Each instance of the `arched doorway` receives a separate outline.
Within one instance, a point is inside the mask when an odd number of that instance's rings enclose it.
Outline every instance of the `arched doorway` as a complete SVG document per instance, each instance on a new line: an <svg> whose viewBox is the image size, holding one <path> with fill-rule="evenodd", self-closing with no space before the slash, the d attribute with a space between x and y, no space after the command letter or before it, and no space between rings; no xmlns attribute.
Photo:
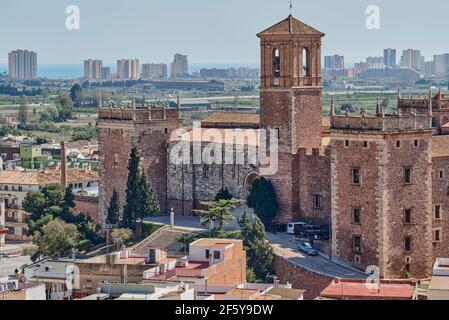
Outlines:
<svg viewBox="0 0 449 320"><path fill-rule="evenodd" d="M244 181L244 191L246 196L250 194L252 187L253 183L261 178L260 174L257 172L254 171L247 174Z"/></svg>

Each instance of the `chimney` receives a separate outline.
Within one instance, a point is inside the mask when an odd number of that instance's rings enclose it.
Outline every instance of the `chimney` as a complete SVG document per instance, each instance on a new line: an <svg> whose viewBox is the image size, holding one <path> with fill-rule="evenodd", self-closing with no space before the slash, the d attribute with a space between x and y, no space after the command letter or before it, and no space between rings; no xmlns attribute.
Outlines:
<svg viewBox="0 0 449 320"><path fill-rule="evenodd" d="M65 142L61 142L61 171L60 169L61 175L61 186L65 188L67 188L67 172L66 153Z"/></svg>

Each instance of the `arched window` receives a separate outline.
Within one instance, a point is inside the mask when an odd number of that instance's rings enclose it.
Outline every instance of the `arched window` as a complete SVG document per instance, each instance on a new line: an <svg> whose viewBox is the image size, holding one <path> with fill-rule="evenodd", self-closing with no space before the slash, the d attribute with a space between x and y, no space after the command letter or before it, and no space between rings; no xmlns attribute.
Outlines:
<svg viewBox="0 0 449 320"><path fill-rule="evenodd" d="M308 53L309 53L307 48L303 48L302 55L302 70L301 74L304 76L308 76L310 71L308 57Z"/></svg>
<svg viewBox="0 0 449 320"><path fill-rule="evenodd" d="M275 78L279 78L280 76L281 71L280 69L281 63L280 50L277 48L276 47L273 51L273 77Z"/></svg>

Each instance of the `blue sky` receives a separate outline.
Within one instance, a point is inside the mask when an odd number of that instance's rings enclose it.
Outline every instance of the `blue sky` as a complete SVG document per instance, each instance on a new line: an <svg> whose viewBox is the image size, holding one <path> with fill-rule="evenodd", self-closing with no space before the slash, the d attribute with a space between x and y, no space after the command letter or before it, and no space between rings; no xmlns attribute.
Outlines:
<svg viewBox="0 0 449 320"><path fill-rule="evenodd" d="M121 57L137 57L143 62L169 62L176 52L188 54L190 62L203 63L246 63L259 61L259 48L256 33L285 18L289 12L288 0L50 0L0 0L0 63L7 62L7 53L11 50L20 48L38 51L39 63L79 63L88 58L99 58L110 63ZM323 54L344 54L347 62L356 62L370 55L382 55L382 49L388 47L401 49L412 48L421 49L428 60L435 53L449 52L449 44L447 40L449 1L445 0L293 0L294 5L293 14L301 20L326 33L323 46ZM65 7L70 4L79 5L81 12L81 30L71 32L65 28ZM372 4L379 5L381 16L380 30L369 30L365 28L366 7Z"/></svg>

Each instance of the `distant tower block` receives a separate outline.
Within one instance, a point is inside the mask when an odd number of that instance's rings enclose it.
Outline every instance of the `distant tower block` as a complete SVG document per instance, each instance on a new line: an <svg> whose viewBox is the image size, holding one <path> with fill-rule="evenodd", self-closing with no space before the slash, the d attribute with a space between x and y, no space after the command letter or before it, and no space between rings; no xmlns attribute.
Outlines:
<svg viewBox="0 0 449 320"><path fill-rule="evenodd" d="M299 194L295 194L299 188L299 174L298 152L300 148L306 149L311 153L313 149L320 149L322 145L322 98L321 75L321 40L324 34L289 15L286 19L258 34L261 41L261 127L267 130L271 129L277 132L279 140L279 170L277 174L270 178L274 183L278 194L280 205L280 220L290 220L299 210Z"/></svg>

